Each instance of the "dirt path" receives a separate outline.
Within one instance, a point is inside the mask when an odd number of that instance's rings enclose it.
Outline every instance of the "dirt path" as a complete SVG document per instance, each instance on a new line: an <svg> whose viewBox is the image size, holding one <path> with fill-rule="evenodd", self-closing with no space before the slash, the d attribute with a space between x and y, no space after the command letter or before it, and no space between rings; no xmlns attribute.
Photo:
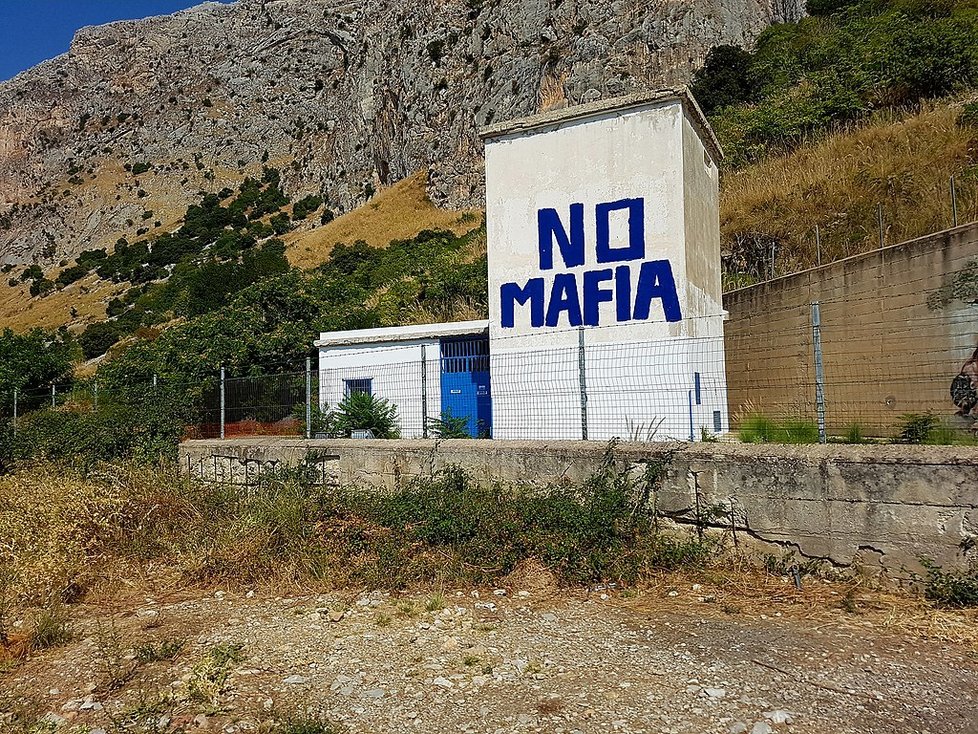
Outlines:
<svg viewBox="0 0 978 734"><path fill-rule="evenodd" d="M31 701L36 712L67 731L226 731L258 731L263 722L280 715L325 717L349 732L551 732L568 734L598 732L743 732L978 733L978 657L973 646L897 634L859 616L835 611L818 620L778 604L742 612L685 588L671 596L659 590L632 598L617 594L522 591L514 586L503 595L493 590L450 592L443 597L391 596L379 593L276 598L218 593L161 601L147 600L113 615L88 607L76 623L76 642L45 652L0 677L8 701ZM161 642L183 640L179 650L162 647Z"/></svg>

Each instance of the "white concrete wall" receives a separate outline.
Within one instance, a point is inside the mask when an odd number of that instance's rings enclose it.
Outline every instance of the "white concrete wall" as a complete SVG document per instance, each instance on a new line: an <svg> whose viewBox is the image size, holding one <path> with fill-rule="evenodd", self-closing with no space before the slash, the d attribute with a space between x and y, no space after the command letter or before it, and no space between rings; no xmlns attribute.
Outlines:
<svg viewBox="0 0 978 734"><path fill-rule="evenodd" d="M325 411L335 407L343 398L346 379L371 379L373 394L386 399L397 406L401 438L417 438L423 436L422 375L422 348L427 366L426 374L428 418L439 419L441 410L440 365L440 343L437 339L361 345L321 347L319 363L319 406Z"/></svg>
<svg viewBox="0 0 978 734"><path fill-rule="evenodd" d="M722 431L729 430L723 337L722 270L720 251L719 196L719 173L717 163L704 145L688 115L683 116L683 163L684 219L686 246L686 296L689 313L692 317L687 324L686 332L690 337L690 369L701 374L700 404L693 403L693 426L695 438L699 439L701 427L714 433L714 411L719 411Z"/></svg>
<svg viewBox="0 0 978 734"><path fill-rule="evenodd" d="M655 439L690 437L689 398L695 372L701 372L703 405L693 406L694 433L698 439L700 426L713 427L713 410L720 409L726 426L720 307L718 198L716 166L704 166L703 145L689 125L679 98L631 109L562 122L549 127L503 134L486 143L487 213L494 438L545 439L581 439L580 381L577 328L563 314L557 326L531 326L529 306L516 306L514 326L503 327L501 286L543 277L546 302L557 275L574 274L582 291L584 273L629 266L632 301L636 295L638 272L643 262L668 260L675 280L683 320L669 322L659 300L653 300L648 318L620 320L616 299L598 304L598 325L585 325L589 440L646 434L656 425ZM596 256L597 204L643 198L645 254L641 260L599 263ZM584 205L585 262L568 267L554 246L554 268L542 269L537 221L539 209L554 208L567 229L571 227L570 207L577 202ZM623 211L609 217L612 248L628 245L628 225ZM698 156L699 170L692 172L691 160ZM706 348L703 337L713 337L712 346ZM616 279L602 288L618 286Z"/></svg>

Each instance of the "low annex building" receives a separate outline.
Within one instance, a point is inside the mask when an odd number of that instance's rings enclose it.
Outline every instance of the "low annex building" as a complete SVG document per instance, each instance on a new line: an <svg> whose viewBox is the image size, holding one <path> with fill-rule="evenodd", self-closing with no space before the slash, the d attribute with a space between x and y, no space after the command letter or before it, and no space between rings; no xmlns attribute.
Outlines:
<svg viewBox="0 0 978 734"><path fill-rule="evenodd" d="M515 439L696 439L703 430L718 434L728 429L723 337L717 163L723 154L706 120L686 89L670 89L604 100L492 126L482 132L486 159L486 203L490 315L483 321L326 333L318 340L321 408L337 403L349 392L367 391L397 405L402 437L422 437L443 418L463 419L468 435Z"/></svg>

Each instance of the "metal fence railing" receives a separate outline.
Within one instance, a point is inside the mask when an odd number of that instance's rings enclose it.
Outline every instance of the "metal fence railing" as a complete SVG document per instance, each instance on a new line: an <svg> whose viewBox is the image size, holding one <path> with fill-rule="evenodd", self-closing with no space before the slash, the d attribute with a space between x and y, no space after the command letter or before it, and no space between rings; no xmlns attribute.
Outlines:
<svg viewBox="0 0 978 734"><path fill-rule="evenodd" d="M228 438L250 436L455 438L697 440L741 432L760 421L791 424L822 441L855 432L863 436L897 437L910 415L930 415L953 428L970 431L978 420L978 362L971 305L941 313L918 309L894 317L877 308L875 316L852 320L853 299L783 307L758 319L726 324L726 336L684 322L685 335L626 340L612 327L565 331L544 345L517 339L492 340L492 349L471 360L434 344L422 353L416 345L385 347L383 355L367 351L338 365L328 358L265 374L240 375L229 368L205 380L177 383L161 379L109 388L91 380L0 396L0 415L17 427L43 409L101 412L134 402L181 416L185 438Z"/></svg>
<svg viewBox="0 0 978 734"><path fill-rule="evenodd" d="M101 384L98 377L0 394L0 419L17 431L31 416L57 410L107 415L136 406L147 421L163 416L182 424L184 438L377 436L595 440L698 440L747 432L784 437L788 429L805 438L826 441L835 436L898 437L910 423L937 425L966 435L978 427L978 223L868 254L840 264L727 293L723 301L730 314L708 314L673 323L653 320L614 326L548 329L543 335L456 337L411 344L345 348L299 364L249 365L246 372L228 368L194 381L175 381L162 375L123 384Z"/></svg>

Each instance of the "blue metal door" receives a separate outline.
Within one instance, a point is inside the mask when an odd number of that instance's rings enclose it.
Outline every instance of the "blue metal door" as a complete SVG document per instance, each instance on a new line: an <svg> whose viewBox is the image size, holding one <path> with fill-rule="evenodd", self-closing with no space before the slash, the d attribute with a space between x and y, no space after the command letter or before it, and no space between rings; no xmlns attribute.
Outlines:
<svg viewBox="0 0 978 734"><path fill-rule="evenodd" d="M487 437L491 435L491 396L489 362L489 342L487 337L479 338L461 338L443 339L441 343L441 417L440 430L447 436Z"/></svg>

